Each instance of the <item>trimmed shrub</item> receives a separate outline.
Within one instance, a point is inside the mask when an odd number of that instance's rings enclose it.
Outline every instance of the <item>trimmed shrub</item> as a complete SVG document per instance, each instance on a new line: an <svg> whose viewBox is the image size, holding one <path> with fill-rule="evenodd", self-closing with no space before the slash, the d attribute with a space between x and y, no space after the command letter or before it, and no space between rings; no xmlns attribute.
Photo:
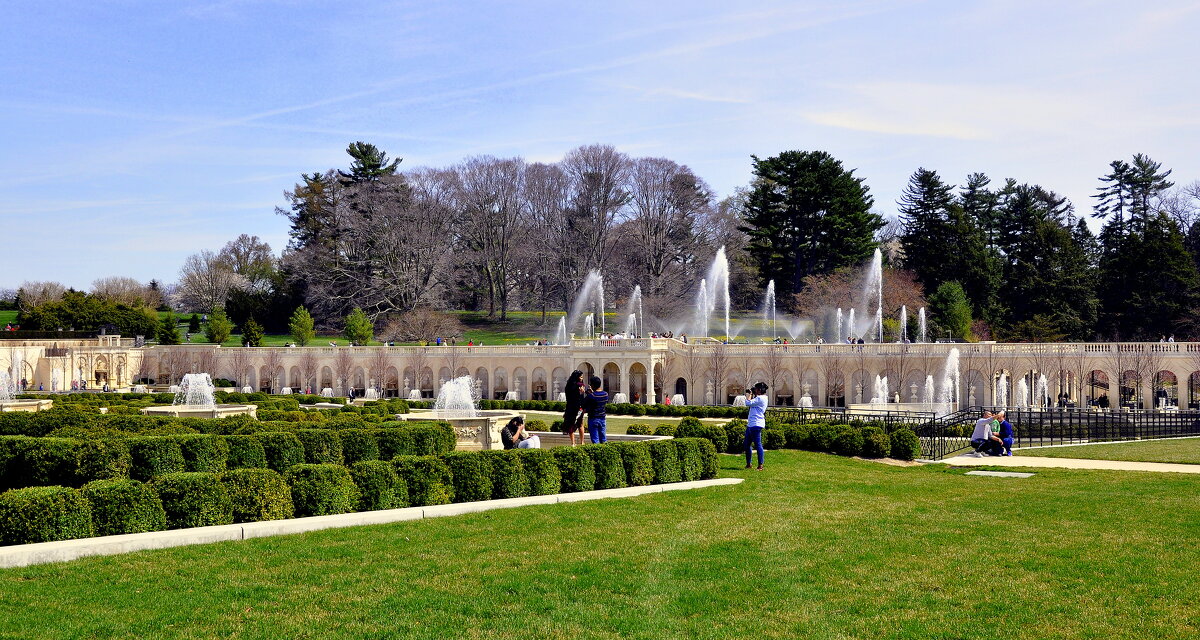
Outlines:
<svg viewBox="0 0 1200 640"><path fill-rule="evenodd" d="M72 486L77 484L77 441L72 439L35 437L13 437L3 438L5 452L0 455L0 464L6 459L4 474L4 487L9 488L58 485Z"/></svg>
<svg viewBox="0 0 1200 640"><path fill-rule="evenodd" d="M562 493L589 491L594 489L596 476L593 462L590 456L579 447L560 447L551 450L561 475L561 481L560 488Z"/></svg>
<svg viewBox="0 0 1200 640"><path fill-rule="evenodd" d="M383 460L390 460L399 455L414 455L415 449L411 430L399 426L399 428L383 428L370 432L376 439L379 458Z"/></svg>
<svg viewBox="0 0 1200 640"><path fill-rule="evenodd" d="M786 444L786 431L781 427L773 427L771 428L764 428L762 436L764 449L776 450L785 448Z"/></svg>
<svg viewBox="0 0 1200 640"><path fill-rule="evenodd" d="M193 472L163 474L155 478L151 485L161 499L165 511L168 528L173 529L230 524L233 522L232 504L228 491L217 474Z"/></svg>
<svg viewBox="0 0 1200 640"><path fill-rule="evenodd" d="M785 434L785 448L794 449L802 449L808 437L811 426L807 424L786 424L783 429Z"/></svg>
<svg viewBox="0 0 1200 640"><path fill-rule="evenodd" d="M525 425L527 431L547 431L547 426L544 420L528 420Z"/></svg>
<svg viewBox="0 0 1200 640"><path fill-rule="evenodd" d="M77 490L60 486L43 486L9 490L0 495L0 545L11 545L91 537L93 533L91 506L86 498Z"/></svg>
<svg viewBox="0 0 1200 640"><path fill-rule="evenodd" d="M550 426L550 432L562 433L564 421L562 420L554 420Z"/></svg>
<svg viewBox="0 0 1200 640"><path fill-rule="evenodd" d="M654 471L654 484L660 484L678 482L681 478L678 450L675 440L665 440L661 441L653 441L648 443Z"/></svg>
<svg viewBox="0 0 1200 640"><path fill-rule="evenodd" d="M680 479L685 482L699 479L703 471L703 460L701 456L700 443L707 439L699 438L680 438L676 437L675 441L679 462Z"/></svg>
<svg viewBox="0 0 1200 640"><path fill-rule="evenodd" d="M451 503L454 497L453 480L450 470L443 459L437 456L423 456L401 455L394 458L392 462L398 476L403 480L408 491L408 501L411 506L425 506Z"/></svg>
<svg viewBox="0 0 1200 640"><path fill-rule="evenodd" d="M625 474L626 486L644 486L653 483L654 479L653 463L651 459L649 447L647 442L611 442L608 446L614 449L620 454Z"/></svg>
<svg viewBox="0 0 1200 640"><path fill-rule="evenodd" d="M529 484L529 495L549 495L558 493L561 486L561 473L553 453L546 449L516 449L516 454L521 463Z"/></svg>
<svg viewBox="0 0 1200 640"><path fill-rule="evenodd" d="M833 452L838 455L847 456L857 456L861 454L863 449L864 441L861 429L853 426L846 425L841 427L838 431L833 440L832 445Z"/></svg>
<svg viewBox="0 0 1200 640"><path fill-rule="evenodd" d="M77 474L79 482L86 483L90 481L127 478L130 472L131 458L127 441L123 438L103 438L80 441L76 447L77 459Z"/></svg>
<svg viewBox="0 0 1200 640"><path fill-rule="evenodd" d="M735 419L726 424L724 428L728 439L728 445L724 452L731 453L743 453L745 449L745 431L747 424L746 420Z"/></svg>
<svg viewBox="0 0 1200 640"><path fill-rule="evenodd" d="M166 530L166 515L161 499L149 485L130 479L112 479L91 481L80 490L90 505L96 535L103 536Z"/></svg>
<svg viewBox="0 0 1200 640"><path fill-rule="evenodd" d="M291 490L280 473L264 468L244 468L228 471L220 477L228 492L232 505L233 518L235 522L252 522L293 518L294 510Z"/></svg>
<svg viewBox="0 0 1200 640"><path fill-rule="evenodd" d="M825 423L820 423L812 427L809 432L808 436L806 449L814 451L825 452L833 452L833 443L838 433L838 426Z"/></svg>
<svg viewBox="0 0 1200 640"><path fill-rule="evenodd" d="M698 443L701 462L701 468L700 479L711 479L717 477L719 469L718 451L711 441L705 441L703 440Z"/></svg>
<svg viewBox="0 0 1200 640"><path fill-rule="evenodd" d="M457 441L457 435L451 426L447 423L417 423L407 427L411 431L413 449L411 453L415 455L437 455L454 451Z"/></svg>
<svg viewBox="0 0 1200 640"><path fill-rule="evenodd" d="M700 421L697 417L692 416L688 416L681 419L677 425L677 429L685 428L685 427L693 429L703 426L704 423Z"/></svg>
<svg viewBox="0 0 1200 640"><path fill-rule="evenodd" d="M456 451L444 454L442 458L450 469L454 490L453 502L471 502L491 499L493 490L490 470L487 459L478 451Z"/></svg>
<svg viewBox="0 0 1200 640"><path fill-rule="evenodd" d="M702 438L709 439L722 452L728 448L728 434L723 426L707 424L694 417L685 417L680 423L675 433L675 438Z"/></svg>
<svg viewBox="0 0 1200 640"><path fill-rule="evenodd" d="M222 473L226 471L229 452L229 446L222 437L213 435L177 436L185 464L185 470L193 472Z"/></svg>
<svg viewBox="0 0 1200 640"><path fill-rule="evenodd" d="M353 464L350 468L351 477L360 493L357 511L369 511L408 507L408 491L404 482L398 475L393 464L380 460L363 460Z"/></svg>
<svg viewBox="0 0 1200 640"><path fill-rule="evenodd" d="M887 434L882 428L873 426L863 427L862 433L863 439L862 456L868 458L885 458L889 456L891 451L891 441Z"/></svg>
<svg viewBox="0 0 1200 640"><path fill-rule="evenodd" d="M607 444L591 444L580 447L592 460L595 476L594 489L602 489L620 488L627 486L626 475L621 453Z"/></svg>
<svg viewBox="0 0 1200 640"><path fill-rule="evenodd" d="M492 486L492 499L498 499L528 496L531 488L521 460L515 451L487 450L481 452L486 459L490 469Z"/></svg>
<svg viewBox="0 0 1200 640"><path fill-rule="evenodd" d="M677 425L667 423L658 425L655 429L653 435L671 437L675 436L677 429Z"/></svg>
<svg viewBox="0 0 1200 640"><path fill-rule="evenodd" d="M649 424L637 423L638 424L633 424L627 427L627 434L632 435L653 435L653 429Z"/></svg>
<svg viewBox="0 0 1200 640"><path fill-rule="evenodd" d="M890 437L891 445L890 456L895 459L904 460L913 460L919 457L921 454L920 442L918 437L911 429L905 428L901 428L892 432Z"/></svg>
<svg viewBox="0 0 1200 640"><path fill-rule="evenodd" d="M294 432L303 446L305 462L309 464L343 464L342 445L338 432L330 429L299 429Z"/></svg>
<svg viewBox="0 0 1200 640"><path fill-rule="evenodd" d="M304 448L301 442L294 433L278 432L261 432L254 435L263 446L267 467L283 474L294 465L304 463Z"/></svg>
<svg viewBox="0 0 1200 640"><path fill-rule="evenodd" d="M351 465L363 461L372 461L380 459L380 451L379 444L374 434L366 429L356 428L348 429L337 432L341 443L344 464Z"/></svg>
<svg viewBox="0 0 1200 640"><path fill-rule="evenodd" d="M226 464L228 469L257 468L267 468L265 451L262 442L254 435L229 435L227 436L218 436L225 440L228 451Z"/></svg>
<svg viewBox="0 0 1200 640"><path fill-rule="evenodd" d="M128 439L131 461L130 475L134 480L147 481L161 475L178 473L186 471L186 465L178 438L169 436L142 436Z"/></svg>
<svg viewBox="0 0 1200 640"><path fill-rule="evenodd" d="M344 466L332 464L297 464L288 469L284 477L291 489L292 502L297 517L302 517L346 513L354 511L358 505L360 493L349 472Z"/></svg>

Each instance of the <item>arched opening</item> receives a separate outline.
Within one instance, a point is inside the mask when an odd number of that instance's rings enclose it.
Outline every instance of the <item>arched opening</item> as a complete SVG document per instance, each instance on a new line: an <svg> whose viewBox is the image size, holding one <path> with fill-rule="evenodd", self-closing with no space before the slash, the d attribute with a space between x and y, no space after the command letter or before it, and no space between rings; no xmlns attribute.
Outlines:
<svg viewBox="0 0 1200 640"><path fill-rule="evenodd" d="M328 366L323 366L320 371L320 380L318 393L319 392L325 389L332 389L333 383L333 374L332 369Z"/></svg>
<svg viewBox="0 0 1200 640"><path fill-rule="evenodd" d="M630 395L628 401L632 403L645 403L647 394L647 371L645 365L639 362L631 364L629 372L630 379L629 390Z"/></svg>
<svg viewBox="0 0 1200 640"><path fill-rule="evenodd" d="M481 397L486 398L491 397L491 389L489 385L490 376L486 368L482 367L478 367L475 373L476 384Z"/></svg>
<svg viewBox="0 0 1200 640"><path fill-rule="evenodd" d="M673 396L680 396L677 398L674 397L669 401L673 404L686 404L688 395L687 381L684 377L680 377L675 380Z"/></svg>
<svg viewBox="0 0 1200 640"><path fill-rule="evenodd" d="M1141 385L1140 377L1136 371L1132 370L1125 370L1120 377L1120 400L1121 407L1131 409L1138 409L1142 408L1142 400L1139 393Z"/></svg>
<svg viewBox="0 0 1200 640"><path fill-rule="evenodd" d="M603 372L601 376L604 389L609 392L610 396L620 392L621 386L621 374L619 366L616 363L610 362L604 365Z"/></svg>
<svg viewBox="0 0 1200 640"><path fill-rule="evenodd" d="M536 400L548 400L549 390L546 369L539 367L533 370L531 377L531 399Z"/></svg>
<svg viewBox="0 0 1200 640"><path fill-rule="evenodd" d="M397 368L393 366L390 366L386 369L384 381L384 392L386 397L399 397L398 375L399 376Z"/></svg>
<svg viewBox="0 0 1200 640"><path fill-rule="evenodd" d="M516 393L515 400L525 400L529 399L528 391L530 380L527 372L524 368L518 367L513 370L510 387L510 391Z"/></svg>
<svg viewBox="0 0 1200 640"><path fill-rule="evenodd" d="M839 370L834 370L830 372L826 381L826 406L835 407L846 407L846 399L844 374Z"/></svg>
<svg viewBox="0 0 1200 640"><path fill-rule="evenodd" d="M505 368L499 367L494 370L493 375L493 398L497 400L503 400L509 390L508 374Z"/></svg>
<svg viewBox="0 0 1200 640"><path fill-rule="evenodd" d="M1156 373L1153 381L1154 385L1155 400L1154 404L1155 408L1160 409L1171 407L1178 407L1178 381L1176 376L1173 372L1166 370L1161 370Z"/></svg>
<svg viewBox="0 0 1200 640"><path fill-rule="evenodd" d="M1087 375L1086 381L1087 391L1087 402L1089 406L1095 406L1106 408L1110 406L1112 400L1109 396L1110 386L1109 376L1104 371L1098 370L1092 370Z"/></svg>
<svg viewBox="0 0 1200 640"><path fill-rule="evenodd" d="M303 389L304 385L300 368L296 366L291 367L288 375L289 385L294 390L298 390Z"/></svg>

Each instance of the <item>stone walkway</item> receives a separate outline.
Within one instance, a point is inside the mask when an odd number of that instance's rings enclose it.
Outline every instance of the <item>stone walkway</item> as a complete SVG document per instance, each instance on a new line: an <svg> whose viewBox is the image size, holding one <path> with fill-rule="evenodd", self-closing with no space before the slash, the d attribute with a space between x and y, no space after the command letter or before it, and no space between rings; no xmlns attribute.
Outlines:
<svg viewBox="0 0 1200 640"><path fill-rule="evenodd" d="M966 455L946 459L940 462L954 466L984 466L1034 468L1057 468L1103 470L1164 472L1200 474L1200 464L1188 464L1124 461L1041 457L1025 457L1018 454L1013 456L989 457L978 458Z"/></svg>

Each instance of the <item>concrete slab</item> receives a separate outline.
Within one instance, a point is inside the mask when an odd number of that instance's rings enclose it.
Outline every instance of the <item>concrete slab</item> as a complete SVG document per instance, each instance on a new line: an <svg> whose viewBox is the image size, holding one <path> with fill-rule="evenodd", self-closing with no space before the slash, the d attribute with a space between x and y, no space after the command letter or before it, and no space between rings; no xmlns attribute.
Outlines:
<svg viewBox="0 0 1200 640"><path fill-rule="evenodd" d="M557 494L558 502L565 503L610 498L630 497L662 492L662 485L650 485L639 487L630 487L575 493Z"/></svg>
<svg viewBox="0 0 1200 640"><path fill-rule="evenodd" d="M156 532L150 532L0 547L0 568L19 567L40 564L69 561L88 556L120 554L148 550L242 539L242 525L235 524Z"/></svg>
<svg viewBox="0 0 1200 640"><path fill-rule="evenodd" d="M951 466L983 466L1050 468L1161 472L1200 474L1200 464L1161 463L1067 458L1034 457L1030 456L1007 456L976 458L968 455L964 455L940 461Z"/></svg>
<svg viewBox="0 0 1200 640"><path fill-rule="evenodd" d="M558 495L547 495L472 502L421 507L425 518L452 516L498 509L544 504L556 504Z"/></svg>
<svg viewBox="0 0 1200 640"><path fill-rule="evenodd" d="M381 524L421 519L423 515L423 507L412 507L399 509L362 512L281 520L246 523L242 524L243 539L257 538L278 535L288 535L341 527Z"/></svg>
<svg viewBox="0 0 1200 640"><path fill-rule="evenodd" d="M963 475L1016 478L1027 478L1032 477L1037 474L1031 473L1017 472L989 471L985 470L972 470Z"/></svg>

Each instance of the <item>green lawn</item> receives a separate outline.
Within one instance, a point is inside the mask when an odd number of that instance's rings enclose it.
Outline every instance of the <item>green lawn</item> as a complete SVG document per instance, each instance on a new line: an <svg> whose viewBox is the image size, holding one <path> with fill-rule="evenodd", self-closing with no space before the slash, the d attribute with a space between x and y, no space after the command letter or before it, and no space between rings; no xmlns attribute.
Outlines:
<svg viewBox="0 0 1200 640"><path fill-rule="evenodd" d="M16 310L0 310L0 329L1 329L8 324L15 323L19 312Z"/></svg>
<svg viewBox="0 0 1200 640"><path fill-rule="evenodd" d="M1200 438L1183 438L1119 443L1020 450L1017 455L1045 457L1132 461L1200 464Z"/></svg>
<svg viewBox="0 0 1200 640"><path fill-rule="evenodd" d="M0 636L17 638L514 638L998 638L1194 638L1200 635L1200 581L1195 580L1200 532L1200 479L1189 475L1041 470L1031 479L973 477L945 467L896 467L808 452L769 452L765 472L743 472L738 457L722 456L722 476L747 476L742 485L593 502L529 507L447 518L149 552L0 571Z"/></svg>

